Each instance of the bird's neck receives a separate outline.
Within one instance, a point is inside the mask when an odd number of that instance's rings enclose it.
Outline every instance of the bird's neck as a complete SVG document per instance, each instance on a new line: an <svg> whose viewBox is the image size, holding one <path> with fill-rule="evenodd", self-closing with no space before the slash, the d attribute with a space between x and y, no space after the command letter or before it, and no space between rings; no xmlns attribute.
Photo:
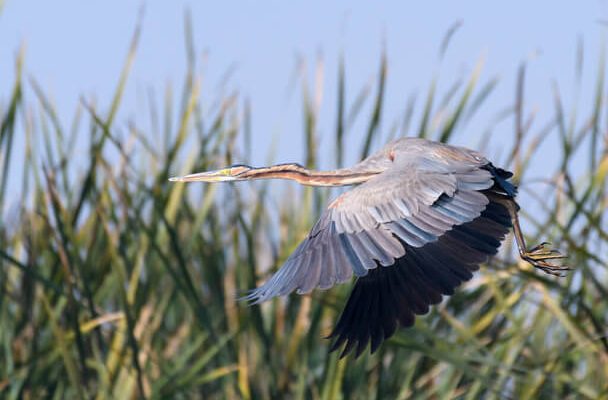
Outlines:
<svg viewBox="0 0 608 400"><path fill-rule="evenodd" d="M251 180L256 179L279 179L292 180L304 185L313 186L341 186L361 183L366 181L378 173L376 172L370 172L356 171L349 169L340 169L332 171L318 171L310 170L298 164L280 164L268 167L254 168L239 175L239 179Z"/></svg>

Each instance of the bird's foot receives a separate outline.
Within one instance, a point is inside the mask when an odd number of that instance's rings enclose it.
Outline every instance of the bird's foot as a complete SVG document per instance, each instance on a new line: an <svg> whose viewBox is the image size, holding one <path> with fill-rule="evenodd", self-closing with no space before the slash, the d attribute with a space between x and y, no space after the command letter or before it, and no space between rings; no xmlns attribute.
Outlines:
<svg viewBox="0 0 608 400"><path fill-rule="evenodd" d="M555 260L567 258L567 255L565 255L556 250L549 247L550 243L544 242L531 249L520 254L521 258L529 263L536 268L537 268L548 274L560 277L565 276L565 272L572 270L570 266L555 264L549 260Z"/></svg>

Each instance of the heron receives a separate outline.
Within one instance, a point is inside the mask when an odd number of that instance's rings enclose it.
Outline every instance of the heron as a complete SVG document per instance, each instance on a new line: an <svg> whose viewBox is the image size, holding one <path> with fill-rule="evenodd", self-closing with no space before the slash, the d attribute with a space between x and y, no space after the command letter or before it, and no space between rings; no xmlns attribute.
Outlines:
<svg viewBox="0 0 608 400"><path fill-rule="evenodd" d="M170 178L173 182L229 182L268 179L292 180L304 185L329 187L356 185L331 201L309 233L275 273L263 284L250 292L244 298L255 304L292 293L306 294L315 289L326 289L350 281L354 275L356 280L340 316L328 338L332 339L330 351L341 349L340 359L355 350L355 359L369 346L371 354L400 327L412 327L416 315L424 315L445 296L450 296L458 286L472 278L474 271L496 253L509 230L513 231L520 258L548 274L560 276L571 268L558 261L566 256L545 242L531 248L527 247L518 219L517 187L511 182L512 172L495 166L478 151L420 138L403 137L390 142L380 150L351 167L327 171L310 170L298 164L290 163L257 168L240 164L217 170Z"/></svg>

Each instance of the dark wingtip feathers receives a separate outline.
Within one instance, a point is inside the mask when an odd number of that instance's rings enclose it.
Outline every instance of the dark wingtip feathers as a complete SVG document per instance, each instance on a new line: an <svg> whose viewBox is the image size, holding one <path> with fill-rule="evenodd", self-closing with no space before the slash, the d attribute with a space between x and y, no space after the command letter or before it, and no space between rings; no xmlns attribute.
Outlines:
<svg viewBox="0 0 608 400"><path fill-rule="evenodd" d="M348 299L343 312L329 338L334 340L330 348L330 353L344 347L339 358L343 358L355 350L354 358L359 357L368 345L372 354L377 350L380 344L394 334L398 325L402 327L413 326L415 314L420 315L427 313L430 305L439 303L444 295L452 295L455 287L472 277L472 271L476 270L479 264L495 254L511 224L506 209L498 203L490 202L485 211L476 219L468 223L454 227L434 242L429 243L422 247L414 248L402 242L405 249L405 256L396 260L394 266L384 267L379 265L365 276L358 279ZM487 195L492 201L492 195Z"/></svg>

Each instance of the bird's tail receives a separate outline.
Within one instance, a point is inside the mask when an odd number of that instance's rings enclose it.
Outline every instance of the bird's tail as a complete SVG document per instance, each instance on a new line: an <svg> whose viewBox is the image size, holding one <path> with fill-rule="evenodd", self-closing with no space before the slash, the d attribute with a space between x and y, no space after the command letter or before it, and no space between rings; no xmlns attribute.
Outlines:
<svg viewBox="0 0 608 400"><path fill-rule="evenodd" d="M510 197L514 198L517 194L518 189L516 185L508 180L513 176L513 173L504 169L497 167L490 163L483 168L487 170L492 173L494 181L494 186L491 190L499 190L503 192Z"/></svg>

